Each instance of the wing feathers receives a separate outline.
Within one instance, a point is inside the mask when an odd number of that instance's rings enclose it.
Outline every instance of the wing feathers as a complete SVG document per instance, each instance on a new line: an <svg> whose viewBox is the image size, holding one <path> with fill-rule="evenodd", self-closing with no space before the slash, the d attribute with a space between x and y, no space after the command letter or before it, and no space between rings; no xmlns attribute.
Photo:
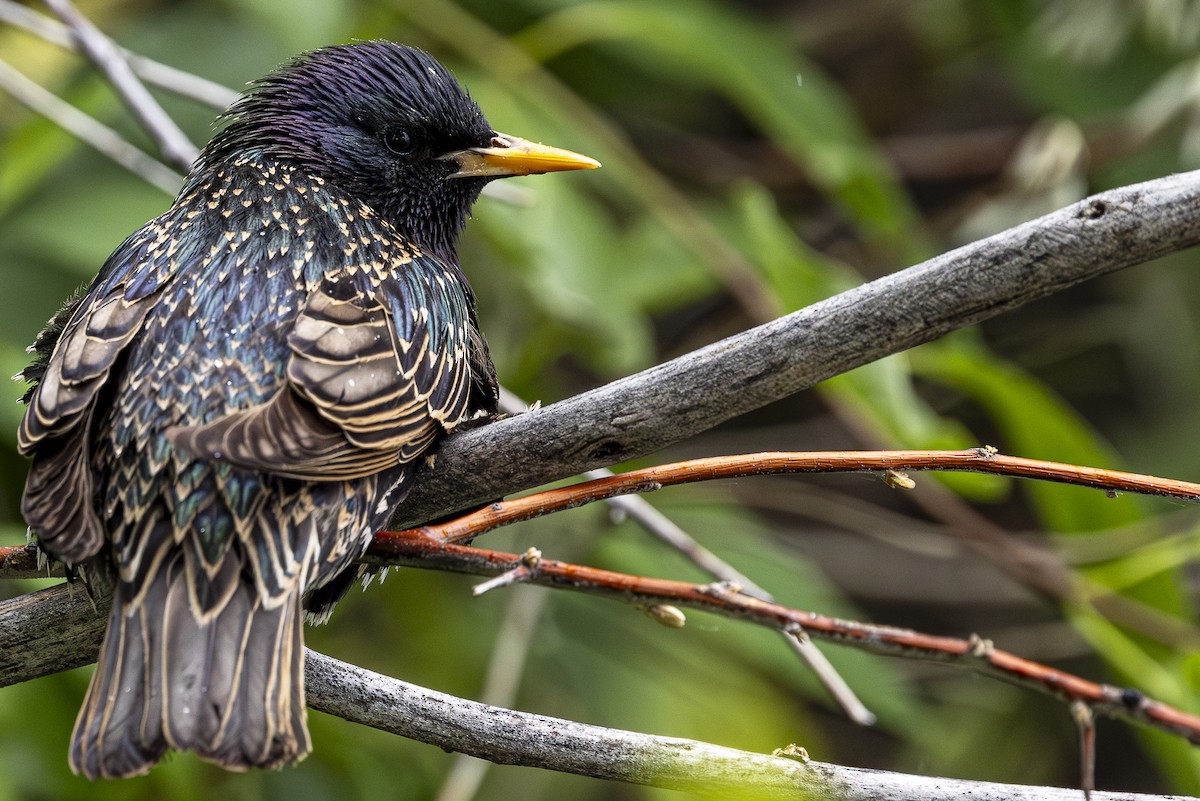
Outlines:
<svg viewBox="0 0 1200 801"><path fill-rule="evenodd" d="M26 522L38 535L39 542L51 555L67 564L76 564L98 552L104 542L104 530L93 506L94 480L88 463L78 455L86 452L87 423L74 428L63 437L52 440L38 449L33 459L22 500L22 512Z"/></svg>
<svg viewBox="0 0 1200 801"><path fill-rule="evenodd" d="M206 460L225 461L243 468L261 470L287 476L302 478L328 460L336 458L347 445L347 439L337 427L319 415L310 403L303 401L292 389L284 388L268 403L229 415L206 425L174 427L167 430L166 435L174 447Z"/></svg>
<svg viewBox="0 0 1200 801"><path fill-rule="evenodd" d="M79 311L67 326L48 364L44 375L30 398L30 405L19 429L18 448L28 456L45 437L59 435L77 423L80 415L91 404L121 352L134 336L154 303L152 297L129 302L117 294L99 297L86 309Z"/></svg>
<svg viewBox="0 0 1200 801"><path fill-rule="evenodd" d="M232 414L205 425L173 428L167 434L174 447L202 458L227 461L234 466L314 481L344 480L366 476L417 457L444 431L467 417L473 381L489 382L490 378L472 376L480 361L470 349L477 338L467 320L471 301L461 283L453 281L437 261L419 259L404 263L402 273L379 280L348 273L327 278L311 293L287 340L292 353L287 369L288 386L264 404ZM442 312L432 322L427 309L432 306Z"/></svg>

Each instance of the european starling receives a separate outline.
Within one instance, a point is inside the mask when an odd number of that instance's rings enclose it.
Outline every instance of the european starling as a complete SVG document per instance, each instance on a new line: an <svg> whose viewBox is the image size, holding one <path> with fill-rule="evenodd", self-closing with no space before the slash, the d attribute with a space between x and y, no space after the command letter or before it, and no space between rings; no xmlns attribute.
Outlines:
<svg viewBox="0 0 1200 801"><path fill-rule="evenodd" d="M354 562L409 489L418 459L448 430L496 408L495 372L477 324L474 298L454 251L457 237L484 185L493 178L599 166L589 158L497 133L449 71L424 52L388 42L368 42L313 50L261 79L223 116L229 123L207 144L172 207L120 244L85 294L60 312L33 346L39 357L24 375L35 382L19 434L20 450L33 458L22 511L42 549L115 597L98 665L74 729L70 767L87 778L143 774L170 748L190 751L232 770L293 764L310 751L302 670L302 616L323 617L354 575Z"/></svg>

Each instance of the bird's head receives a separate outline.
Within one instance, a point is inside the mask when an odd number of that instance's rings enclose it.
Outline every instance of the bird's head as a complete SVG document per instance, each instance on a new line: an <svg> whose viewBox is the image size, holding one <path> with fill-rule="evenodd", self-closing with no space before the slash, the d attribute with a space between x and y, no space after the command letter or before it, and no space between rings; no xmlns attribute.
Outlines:
<svg viewBox="0 0 1200 801"><path fill-rule="evenodd" d="M226 114L230 124L207 145L198 168L254 154L293 163L307 173L318 175L374 209L419 246L441 256L452 258L455 241L484 185L494 178L600 166L596 161L576 153L540 145L496 132L466 91L443 65L422 51L389 42L375 41L325 47L302 55L258 81Z"/></svg>

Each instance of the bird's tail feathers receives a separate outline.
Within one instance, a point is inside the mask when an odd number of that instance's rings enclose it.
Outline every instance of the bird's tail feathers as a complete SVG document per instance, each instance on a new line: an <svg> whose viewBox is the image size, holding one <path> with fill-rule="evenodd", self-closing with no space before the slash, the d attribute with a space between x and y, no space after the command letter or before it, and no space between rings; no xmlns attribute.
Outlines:
<svg viewBox="0 0 1200 801"><path fill-rule="evenodd" d="M89 778L134 776L147 772L169 748L194 751L202 758L233 770L280 767L301 760L311 749L304 701L302 619L299 588L268 609L252 582L241 582L222 608L200 615L192 610L182 555L155 572L149 589L134 601L118 586L98 666L75 726L70 755L71 769Z"/></svg>

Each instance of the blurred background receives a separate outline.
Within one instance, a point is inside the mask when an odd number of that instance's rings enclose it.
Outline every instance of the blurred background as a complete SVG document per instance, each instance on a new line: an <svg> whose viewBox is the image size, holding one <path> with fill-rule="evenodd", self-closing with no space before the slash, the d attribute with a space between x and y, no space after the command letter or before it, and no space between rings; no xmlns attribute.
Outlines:
<svg viewBox="0 0 1200 801"><path fill-rule="evenodd" d="M499 130L592 154L604 170L508 184L506 197L481 201L460 249L503 383L529 401L553 402L1067 204L1091 192L1200 166L1200 3L1189 0L864 0L851 4L802 1L513 0L118 2L80 2L81 9L124 47L237 89L300 50L356 38L389 38L427 49L453 68ZM975 779L1068 785L1078 782L1077 731L1063 703L949 667L880 658L829 645L824 649L880 720L871 730L849 724L775 634L693 612L687 628L669 631L624 605L519 586L472 600L470 579L409 569L350 597L307 641L318 650L386 674L470 698L508 684L514 708L763 752L795 742L820 761ZM919 491L901 494L868 477L743 480L657 492L652 503L787 605L959 637L976 631L1009 651L1197 711L1196 555L1200 548L1196 511L1180 504L974 476L918 477ZM994 445L1010 453L1189 479L1200 477L1199 258L1192 251L1087 284L740 418L645 462L757 450ZM294 770L236 776L180 756L139 780L91 785L68 773L66 745L91 667L0 690L0 799L480 798L668 799L678 794L520 768L491 767L475 792L447 780L458 761L437 749L312 713L315 754ZM0 94L0 375L18 372L38 328L128 233L165 208L171 198ZM632 525L591 507L489 535L482 544L649 575L703 581L706 577ZM1099 723L1098 788L1200 794L1200 757L1182 741L1105 719ZM80 57L0 22L0 59L149 150L150 145L105 83ZM18 504L26 467L14 448L22 385L0 392L0 543L26 541ZM158 90L155 94L198 144L210 137L214 108ZM1019 545L1038 546L1053 570L1017 558ZM3 582L0 598L27 592L39 582ZM490 670L499 641L518 654Z"/></svg>

